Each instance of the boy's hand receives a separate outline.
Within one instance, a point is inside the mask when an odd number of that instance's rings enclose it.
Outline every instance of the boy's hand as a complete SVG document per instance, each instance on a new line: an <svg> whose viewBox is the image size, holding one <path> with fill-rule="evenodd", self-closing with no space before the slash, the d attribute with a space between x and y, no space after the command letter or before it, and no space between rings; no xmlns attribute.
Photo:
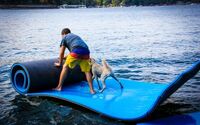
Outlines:
<svg viewBox="0 0 200 125"><path fill-rule="evenodd" d="M61 64L57 62L56 63L55 61L54 66L59 67L61 66Z"/></svg>
<svg viewBox="0 0 200 125"><path fill-rule="evenodd" d="M66 59L68 55L67 55L62 58L65 60L66 60Z"/></svg>

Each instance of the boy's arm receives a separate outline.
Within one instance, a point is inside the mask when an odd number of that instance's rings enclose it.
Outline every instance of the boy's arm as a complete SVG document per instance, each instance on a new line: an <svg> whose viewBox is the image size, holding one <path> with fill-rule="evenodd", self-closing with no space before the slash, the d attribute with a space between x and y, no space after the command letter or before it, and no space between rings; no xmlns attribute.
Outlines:
<svg viewBox="0 0 200 125"><path fill-rule="evenodd" d="M60 49L59 55L59 59L58 62L55 63L55 66L61 66L62 65L63 57L64 59L65 46L61 46Z"/></svg>

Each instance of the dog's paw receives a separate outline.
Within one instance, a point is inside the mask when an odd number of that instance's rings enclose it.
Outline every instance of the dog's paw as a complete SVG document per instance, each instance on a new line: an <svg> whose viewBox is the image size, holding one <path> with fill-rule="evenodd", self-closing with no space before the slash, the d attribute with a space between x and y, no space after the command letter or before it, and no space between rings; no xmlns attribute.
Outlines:
<svg viewBox="0 0 200 125"><path fill-rule="evenodd" d="M99 91L101 93L106 89L104 88Z"/></svg>
<svg viewBox="0 0 200 125"><path fill-rule="evenodd" d="M105 90L100 89L102 90L99 90L99 93L101 93Z"/></svg>

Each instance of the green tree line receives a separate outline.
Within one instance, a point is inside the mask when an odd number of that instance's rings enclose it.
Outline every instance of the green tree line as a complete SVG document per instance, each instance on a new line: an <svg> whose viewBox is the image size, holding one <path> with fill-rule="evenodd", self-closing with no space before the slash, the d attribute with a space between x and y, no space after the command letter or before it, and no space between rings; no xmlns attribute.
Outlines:
<svg viewBox="0 0 200 125"><path fill-rule="evenodd" d="M200 0L0 0L0 4L6 5L13 4L15 5L18 4L32 5L37 4L47 4L60 5L64 4L73 5L83 5L81 4L88 6L124 6L137 5L135 6L144 5L159 5L168 4L185 3L200 3Z"/></svg>

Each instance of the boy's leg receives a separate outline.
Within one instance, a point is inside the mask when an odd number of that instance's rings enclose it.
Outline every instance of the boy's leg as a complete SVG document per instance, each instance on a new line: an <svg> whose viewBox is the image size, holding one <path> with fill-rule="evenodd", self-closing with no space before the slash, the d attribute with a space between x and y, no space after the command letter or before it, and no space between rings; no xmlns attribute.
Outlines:
<svg viewBox="0 0 200 125"><path fill-rule="evenodd" d="M92 94L95 94L95 92L93 88L92 77L91 73L89 72L85 72L86 78L88 82L90 90L91 95Z"/></svg>
<svg viewBox="0 0 200 125"><path fill-rule="evenodd" d="M69 67L70 68L74 68L78 62L77 63L77 59L73 58L72 56L68 55L66 60L64 64L60 75L59 82L58 86L54 89L56 90L60 90L59 91L62 89L62 85L67 75Z"/></svg>
<svg viewBox="0 0 200 125"><path fill-rule="evenodd" d="M91 69L89 64L90 62L88 59L86 60L80 60L80 63L79 64L82 72L84 72L88 83L89 84L90 92L91 94L95 94L95 92L93 88L93 84L92 81L93 83L92 76L90 70Z"/></svg>
<svg viewBox="0 0 200 125"><path fill-rule="evenodd" d="M67 64L64 64L61 72L59 80L59 84L57 86L54 90L56 90L60 91L62 89L62 85L67 75L68 69L68 68Z"/></svg>

